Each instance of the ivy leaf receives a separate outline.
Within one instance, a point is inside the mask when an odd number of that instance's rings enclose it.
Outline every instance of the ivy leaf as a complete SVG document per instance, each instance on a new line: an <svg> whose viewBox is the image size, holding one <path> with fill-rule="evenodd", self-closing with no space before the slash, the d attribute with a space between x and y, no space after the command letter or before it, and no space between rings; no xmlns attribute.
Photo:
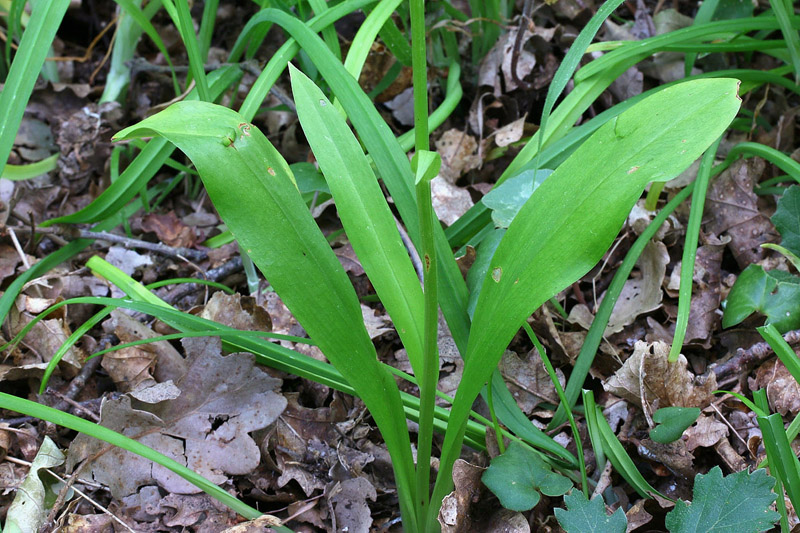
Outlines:
<svg viewBox="0 0 800 533"><path fill-rule="evenodd" d="M782 237L781 245L796 255L800 255L800 186L794 185L786 190L777 203L777 209L771 220Z"/></svg>
<svg viewBox="0 0 800 533"><path fill-rule="evenodd" d="M722 325L726 328L740 323L754 312L758 311L767 317L766 323L774 325L781 333L800 327L800 278L780 270L765 271L760 265L750 264L740 275L729 294L723 316Z"/></svg>
<svg viewBox="0 0 800 533"><path fill-rule="evenodd" d="M761 532L770 530L779 518L779 514L769 508L777 496L772 490L776 480L767 475L765 469L760 469L751 474L746 470L723 477L719 467L715 467L706 475L698 475L695 479L693 501L689 503L678 500L674 509L666 517L666 525L671 533L720 533Z"/></svg>
<svg viewBox="0 0 800 533"><path fill-rule="evenodd" d="M549 496L561 496L573 487L572 481L561 475L553 472L545 462L531 450L514 441L503 455L498 456L492 460L490 466L482 476L482 481L499 499L503 507L515 511L525 511L534 507L540 500L540 492Z"/></svg>
<svg viewBox="0 0 800 533"><path fill-rule="evenodd" d="M672 442L680 438L685 430L694 423L700 414L701 410L695 407L688 408L682 407L665 407L657 410L653 415L653 421L660 425L650 431L650 436L651 440L664 444Z"/></svg>
<svg viewBox="0 0 800 533"><path fill-rule="evenodd" d="M555 508L555 515L562 528L568 533L625 533L627 526L627 517L620 507L611 516L607 515L602 497L596 497L589 501L581 491L573 490L571 494L563 496L567 509Z"/></svg>

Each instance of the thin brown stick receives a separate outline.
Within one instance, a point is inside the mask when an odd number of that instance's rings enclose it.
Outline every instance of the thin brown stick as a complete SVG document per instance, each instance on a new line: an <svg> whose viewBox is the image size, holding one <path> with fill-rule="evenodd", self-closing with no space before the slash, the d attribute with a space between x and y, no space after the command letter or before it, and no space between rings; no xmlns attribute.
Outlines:
<svg viewBox="0 0 800 533"><path fill-rule="evenodd" d="M749 372L752 367L766 360L774 354L773 350L767 342L763 341L755 344L746 349L740 348L729 358L719 363L712 364L707 371L715 374L718 384L720 384L738 379L739 375ZM784 340L792 346L800 344L800 330L792 330L783 335Z"/></svg>

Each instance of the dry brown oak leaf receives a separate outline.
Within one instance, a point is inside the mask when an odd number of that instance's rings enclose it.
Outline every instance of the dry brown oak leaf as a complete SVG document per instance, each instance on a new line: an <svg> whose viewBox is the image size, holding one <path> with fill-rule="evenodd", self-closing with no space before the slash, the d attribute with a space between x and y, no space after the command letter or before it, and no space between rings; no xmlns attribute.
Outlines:
<svg viewBox="0 0 800 533"><path fill-rule="evenodd" d="M188 368L186 374L175 383L181 391L180 397L151 406L138 402L133 406L129 397L103 401L100 424L119 432L159 451L218 484L225 482L229 475L246 475L257 467L260 460L259 448L248 433L271 425L283 411L287 403L285 398L274 391L280 388L281 380L270 377L255 365L254 355L247 353L237 353L222 357L219 338L190 338L182 341L187 354ZM107 485L115 499L135 493L139 486L150 485L155 481L168 493L197 494L200 490L165 468L141 457L81 433L69 448L67 466L70 470L81 461L100 454L88 467L95 481Z"/></svg>

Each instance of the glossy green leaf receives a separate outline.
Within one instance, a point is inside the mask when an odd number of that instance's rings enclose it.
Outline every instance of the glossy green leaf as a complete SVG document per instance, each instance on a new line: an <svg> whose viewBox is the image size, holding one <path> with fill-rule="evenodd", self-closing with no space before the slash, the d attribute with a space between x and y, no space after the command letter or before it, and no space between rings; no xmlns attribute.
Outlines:
<svg viewBox="0 0 800 533"><path fill-rule="evenodd" d="M751 264L738 277L728 296L722 320L723 327L727 328L738 324L755 312L759 312L767 317L767 324L772 324L782 333L800 327L800 278L781 270L766 271L759 265Z"/></svg>
<svg viewBox="0 0 800 533"><path fill-rule="evenodd" d="M762 469L758 470L751 474L746 470L723 477L721 469L716 465L706 475L700 474L695 479L693 498L690 503L678 500L673 510L667 514L665 522L671 533L727 533L760 532L770 530L778 518L778 514L769 509L776 496L772 489L776 481Z"/></svg>
<svg viewBox="0 0 800 533"><path fill-rule="evenodd" d="M302 200L287 163L261 132L233 110L205 102L185 101L174 104L167 109L115 135L115 140L152 135L163 136L183 151L193 162L203 180L207 192L225 223L320 349L356 390L367 406L379 427L392 455L398 485L407 488L400 493L402 513L413 521L413 462L401 399L393 377L378 362L375 350L365 328L358 299L344 271Z"/></svg>
<svg viewBox="0 0 800 533"><path fill-rule="evenodd" d="M781 235L781 245L796 255L800 255L800 185L791 185L779 199L777 203L777 208L774 214L770 219L778 231Z"/></svg>
<svg viewBox="0 0 800 533"><path fill-rule="evenodd" d="M738 80L709 78L675 85L640 102L600 128L557 169L536 191L520 211L504 235L491 261L476 308L463 374L452 413L454 423L466 420L466 413L524 319L543 303L591 269L611 244L632 207L649 181L665 181L681 173L723 132L738 111L740 101L737 95ZM458 454L460 435L452 431L444 442L442 467L448 469ZM450 478L447 471L439 480Z"/></svg>
<svg viewBox="0 0 800 533"><path fill-rule="evenodd" d="M540 492L548 496L561 496L573 487L572 481L565 477L552 471L550 467L536 454L529 449L513 441L506 452L492 459L490 466L482 476L482 481L497 497L505 508L516 511L526 511L534 507L540 501Z"/></svg>
<svg viewBox="0 0 800 533"><path fill-rule="evenodd" d="M406 154L386 123L381 117L374 105L355 80L334 57L321 39L302 22L281 11L271 8L260 11L258 15L261 20L271 20L281 25L307 52L341 103L373 161L397 208L411 238L419 248L419 227L414 188L414 177ZM434 228L439 269L439 281L440 305L459 349L463 351L469 330L469 319L466 313L467 293L465 284L441 227L437 224Z"/></svg>
<svg viewBox="0 0 800 533"><path fill-rule="evenodd" d="M566 509L557 508L553 511L559 523L566 533L625 533L627 526L627 518L621 507L611 515L607 515L602 496L598 496L588 500L581 491L574 490L569 494L564 496Z"/></svg>
<svg viewBox="0 0 800 533"><path fill-rule="evenodd" d="M699 408L667 407L659 409L653 414L652 420L659 425L651 430L649 434L651 439L656 442L663 443L669 443L680 439L684 431L695 422L701 412Z"/></svg>
<svg viewBox="0 0 800 533"><path fill-rule="evenodd" d="M419 281L401 239L393 216L378 182L362 149L341 115L313 82L300 71L290 66L292 88L299 118L306 137L325 176L335 201L340 219L351 243L377 293L389 314L408 353L415 375L422 376L422 323L423 295Z"/></svg>

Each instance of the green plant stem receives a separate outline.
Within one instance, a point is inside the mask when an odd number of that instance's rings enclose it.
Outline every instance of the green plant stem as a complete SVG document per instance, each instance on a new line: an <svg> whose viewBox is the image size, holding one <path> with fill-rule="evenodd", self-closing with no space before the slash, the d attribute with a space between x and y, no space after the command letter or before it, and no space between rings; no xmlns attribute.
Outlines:
<svg viewBox="0 0 800 533"><path fill-rule="evenodd" d="M505 446L501 429L498 419L495 413L492 391L492 380L488 380L486 388L487 393L486 395L486 399L491 418L492 423L494 430L499 452L501 454L505 453Z"/></svg>
<svg viewBox="0 0 800 533"><path fill-rule="evenodd" d="M582 490L588 500L590 496L588 485L588 479L580 434L571 409L566 402L567 399L565 395L564 390L559 381L556 372L549 359L542 344L540 342L527 321L524 321L523 326L527 334L539 353L542 361L555 388L561 404L565 406L567 415L575 443L581 475Z"/></svg>
<svg viewBox="0 0 800 533"><path fill-rule="evenodd" d="M645 204L645 209L652 211L656 210L658 201L665 184L664 182L657 182L651 184L650 188L646 197Z"/></svg>
<svg viewBox="0 0 800 533"><path fill-rule="evenodd" d="M429 179L420 179L416 185L416 201L419 218L421 251L423 263L424 281L423 373L420 377L420 416L417 449L417 470L416 501L419 532L424 531L430 506L430 462L433 433L433 416L439 370L438 345L438 267L434 239L434 215L431 200L431 188ZM414 110L415 128L415 147L417 154L429 149L428 117L426 35L425 20L425 0L410 0ZM438 504L434 509L438 514Z"/></svg>
<svg viewBox="0 0 800 533"><path fill-rule="evenodd" d="M788 174L791 178L800 183L800 163L795 161L785 154L775 149L759 143L751 142L744 142L738 144L731 149L726 157L725 161L721 164L722 168L726 168L741 155L746 158L756 156L764 158L775 165Z"/></svg>
<svg viewBox="0 0 800 533"><path fill-rule="evenodd" d="M693 280L693 276L700 228L702 220L706 195L712 168L721 139L720 137L705 153L702 159L696 180L686 235L681 267L678 311L673 341L668 358L668 362L674 362L678 360L684 341L689 319Z"/></svg>

